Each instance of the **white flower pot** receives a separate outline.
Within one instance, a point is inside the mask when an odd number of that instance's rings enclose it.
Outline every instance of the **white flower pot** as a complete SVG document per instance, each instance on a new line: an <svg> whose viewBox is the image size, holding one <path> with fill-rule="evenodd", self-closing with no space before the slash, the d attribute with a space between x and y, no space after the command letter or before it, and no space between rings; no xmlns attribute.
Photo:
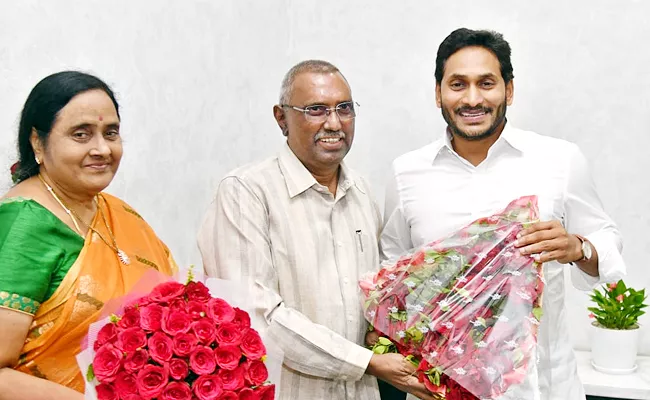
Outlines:
<svg viewBox="0 0 650 400"><path fill-rule="evenodd" d="M595 323L592 323L591 342L592 366L599 371L612 374L625 374L635 372L640 329L638 328L627 330L606 329L599 326Z"/></svg>

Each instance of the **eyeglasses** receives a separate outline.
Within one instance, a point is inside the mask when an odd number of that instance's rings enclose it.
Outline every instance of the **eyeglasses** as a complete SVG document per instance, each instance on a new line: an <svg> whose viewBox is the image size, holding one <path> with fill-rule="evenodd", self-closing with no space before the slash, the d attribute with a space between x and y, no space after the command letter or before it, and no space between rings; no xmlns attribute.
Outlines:
<svg viewBox="0 0 650 400"><path fill-rule="evenodd" d="M341 121L345 121L353 119L356 117L355 104L358 108L358 103L349 101L351 102L343 102L338 104L334 107L328 107L324 105L310 105L303 108L285 104L281 104L282 107L287 107L300 112L304 114L306 119L313 122L325 122L334 110Z"/></svg>

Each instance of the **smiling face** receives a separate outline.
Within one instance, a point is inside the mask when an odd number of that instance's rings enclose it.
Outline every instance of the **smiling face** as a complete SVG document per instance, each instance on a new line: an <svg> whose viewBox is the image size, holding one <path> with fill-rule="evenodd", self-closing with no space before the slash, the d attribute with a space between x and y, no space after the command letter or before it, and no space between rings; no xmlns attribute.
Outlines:
<svg viewBox="0 0 650 400"><path fill-rule="evenodd" d="M442 81L436 85L436 101L453 135L462 139L475 141L487 138L501 131L504 126L507 106L512 104L513 96L513 84L512 80L506 84L501 75L500 65L498 59L491 51L479 46L469 46L458 51L448 58L445 64Z"/></svg>
<svg viewBox="0 0 650 400"><path fill-rule="evenodd" d="M336 112L332 111L324 122L310 120L301 112L289 107L275 106L274 112L278 125L286 134L289 147L310 172L316 173L338 167L345 156L351 148L354 136L354 119L341 121ZM339 72L329 73L306 72L296 75L289 98L288 104L300 108L316 105L323 105L332 109L341 103L352 101L351 90L347 83Z"/></svg>
<svg viewBox="0 0 650 400"><path fill-rule="evenodd" d="M41 161L41 168L58 187L73 193L94 195L106 188L112 180L118 168L122 155L122 144L119 132L120 121L113 103L108 95L103 90L90 90L76 95L60 110L52 127L45 146L39 141L36 131L32 133L31 141L37 158Z"/></svg>

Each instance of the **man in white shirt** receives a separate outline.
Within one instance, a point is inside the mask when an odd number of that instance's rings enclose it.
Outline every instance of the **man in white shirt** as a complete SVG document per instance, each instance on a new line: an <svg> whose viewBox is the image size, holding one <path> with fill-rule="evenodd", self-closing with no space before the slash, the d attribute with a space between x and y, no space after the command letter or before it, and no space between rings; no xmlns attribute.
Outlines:
<svg viewBox="0 0 650 400"><path fill-rule="evenodd" d="M231 172L221 181L215 198L205 217L198 239L206 272L210 276L245 282L253 290L256 316L269 325L265 336L279 344L285 355L279 394L279 399L379 400L375 376L424 399L434 399L413 375L414 367L399 354L376 355L362 346L368 325L363 317L357 286L358 279L367 272L375 271L379 264L378 237L381 224L378 210L365 181L342 162L352 145L354 134L355 106L348 83L336 67L324 61L305 61L293 67L283 80L280 102L272 111L287 142L278 155L256 164L248 165Z"/></svg>
<svg viewBox="0 0 650 400"><path fill-rule="evenodd" d="M579 400L586 398L577 374L576 363L568 333L564 300L564 270L569 267L573 284L579 289L588 290L597 283L616 280L626 271L621 255L622 241L616 226L604 211L589 172L586 159L575 144L512 127L506 120L506 107L512 104L514 91L510 47L499 33L458 29L450 34L439 47L436 63L436 101L448 126L441 138L426 146L397 158L393 163L392 178L387 188L384 231L381 236L381 247L386 257L393 258L411 249L448 235L476 219L503 209L512 200L524 195L538 195L541 220L519 237L517 246L525 254L529 254L542 263L546 284L543 300L544 313L538 336L538 377L539 392L525 397L546 400Z"/></svg>

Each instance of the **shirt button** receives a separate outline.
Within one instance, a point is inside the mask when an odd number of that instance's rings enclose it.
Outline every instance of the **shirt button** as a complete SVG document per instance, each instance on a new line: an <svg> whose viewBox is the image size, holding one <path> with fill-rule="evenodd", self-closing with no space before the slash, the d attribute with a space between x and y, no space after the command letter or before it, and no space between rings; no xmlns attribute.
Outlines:
<svg viewBox="0 0 650 400"><path fill-rule="evenodd" d="M339 247L343 247L343 243L339 241L338 243L337 241L337 246Z"/></svg>
<svg viewBox="0 0 650 400"><path fill-rule="evenodd" d="M350 313L347 317L348 317L348 321L351 322L353 322L353 317Z"/></svg>
<svg viewBox="0 0 650 400"><path fill-rule="evenodd" d="M349 283L349 279L346 277L344 277L343 280L344 283L347 284Z"/></svg>

